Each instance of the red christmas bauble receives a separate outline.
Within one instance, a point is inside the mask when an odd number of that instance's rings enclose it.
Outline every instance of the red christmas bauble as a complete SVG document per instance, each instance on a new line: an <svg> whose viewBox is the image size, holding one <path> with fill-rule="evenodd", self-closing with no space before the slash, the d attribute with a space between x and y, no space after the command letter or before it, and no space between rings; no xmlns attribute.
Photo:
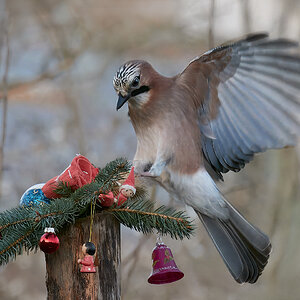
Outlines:
<svg viewBox="0 0 300 300"><path fill-rule="evenodd" d="M39 244L40 249L44 252L49 254L55 252L59 247L60 242L56 234L55 233L53 228L47 228L46 227L45 232L40 239Z"/></svg>

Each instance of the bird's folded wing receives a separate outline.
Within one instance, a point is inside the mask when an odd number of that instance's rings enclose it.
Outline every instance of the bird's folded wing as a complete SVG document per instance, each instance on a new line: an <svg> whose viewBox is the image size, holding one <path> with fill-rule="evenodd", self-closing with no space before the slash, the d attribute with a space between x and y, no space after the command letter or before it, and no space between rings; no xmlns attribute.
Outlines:
<svg viewBox="0 0 300 300"><path fill-rule="evenodd" d="M205 91L204 96L199 94L199 100L195 102L199 113L199 125L201 130L202 150L206 159L220 176L229 170L238 171L248 162L252 159L254 154L272 148L279 148L294 145L300 133L300 57L292 52L293 48L297 47L297 43L284 39L270 40L266 34L255 34L234 43L218 47L193 60L189 65L178 77L179 82L190 80L197 76L205 79Z"/></svg>

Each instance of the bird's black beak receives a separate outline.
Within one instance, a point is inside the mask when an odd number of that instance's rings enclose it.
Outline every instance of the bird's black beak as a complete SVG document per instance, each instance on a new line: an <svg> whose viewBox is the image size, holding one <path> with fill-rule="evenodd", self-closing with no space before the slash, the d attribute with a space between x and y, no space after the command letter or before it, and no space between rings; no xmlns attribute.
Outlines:
<svg viewBox="0 0 300 300"><path fill-rule="evenodd" d="M124 97L121 94L121 93L118 94L119 96L116 109L118 110L130 99L131 95L132 94L129 94Z"/></svg>

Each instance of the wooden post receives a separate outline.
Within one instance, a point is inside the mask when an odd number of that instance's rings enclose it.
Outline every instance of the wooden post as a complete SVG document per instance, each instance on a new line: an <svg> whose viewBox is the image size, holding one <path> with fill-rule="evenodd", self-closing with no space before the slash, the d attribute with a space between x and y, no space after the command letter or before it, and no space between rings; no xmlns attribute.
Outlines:
<svg viewBox="0 0 300 300"><path fill-rule="evenodd" d="M97 250L95 263L99 262L96 273L81 273L79 264L77 262L81 255L81 248L84 243L88 241L89 237L90 218L81 219L77 220L75 224L70 225L58 234L60 241L60 247L54 254L46 254L46 283L48 294L47 299L52 300L68 299L77 300L81 299L102 300L115 300L120 299L121 294L120 257L120 224L113 216L107 213L100 213L95 215L93 228L92 241L96 246Z"/></svg>

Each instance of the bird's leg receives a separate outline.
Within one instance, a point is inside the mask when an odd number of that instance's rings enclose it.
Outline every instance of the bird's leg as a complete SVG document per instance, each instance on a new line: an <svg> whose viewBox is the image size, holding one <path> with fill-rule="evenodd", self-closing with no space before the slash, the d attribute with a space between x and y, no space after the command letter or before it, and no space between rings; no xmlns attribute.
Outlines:
<svg viewBox="0 0 300 300"><path fill-rule="evenodd" d="M161 176L162 173L167 164L167 161L159 161L155 162L152 166L149 171L150 174L152 174L152 176L157 177Z"/></svg>
<svg viewBox="0 0 300 300"><path fill-rule="evenodd" d="M141 172L139 175L143 177L149 177L153 178L156 177L156 176L148 171L144 172Z"/></svg>
<svg viewBox="0 0 300 300"><path fill-rule="evenodd" d="M152 162L143 160L135 160L134 159L133 164L135 168L135 174L139 176L146 176L151 174L149 172L153 164Z"/></svg>
<svg viewBox="0 0 300 300"><path fill-rule="evenodd" d="M160 177L163 172L169 161L170 160L159 160L155 162L148 171L145 171L140 174L141 176L146 177Z"/></svg>
<svg viewBox="0 0 300 300"><path fill-rule="evenodd" d="M143 171L139 173L140 176L145 177L153 177L151 178L156 177L153 173L150 172L150 171L152 168L153 164L148 164L145 166Z"/></svg>

